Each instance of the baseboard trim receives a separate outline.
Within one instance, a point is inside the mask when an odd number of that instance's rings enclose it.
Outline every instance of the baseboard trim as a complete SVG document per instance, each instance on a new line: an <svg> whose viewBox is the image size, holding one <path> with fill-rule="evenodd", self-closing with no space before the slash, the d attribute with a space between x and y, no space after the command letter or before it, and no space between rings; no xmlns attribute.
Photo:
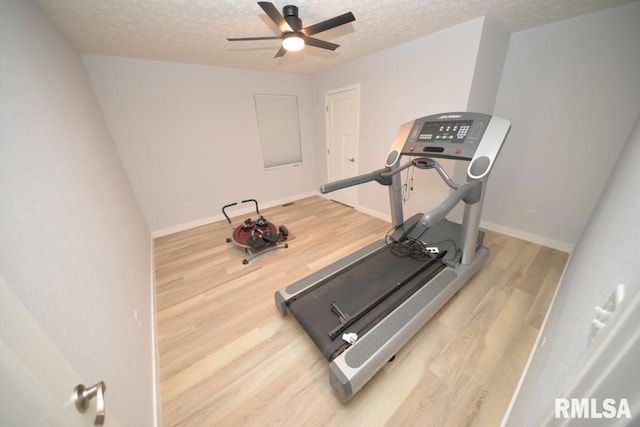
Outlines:
<svg viewBox="0 0 640 427"><path fill-rule="evenodd" d="M480 226L483 228L496 232L507 235L524 240L564 252L571 253L576 245L557 240L520 230L486 221L481 221Z"/></svg>
<svg viewBox="0 0 640 427"><path fill-rule="evenodd" d="M507 235L564 252L571 254L575 246L575 244L557 240L505 226L486 221L481 221L481 227L492 231ZM353 207L359 211L388 222L391 222L391 218L389 214L382 213L378 211L359 205Z"/></svg>
<svg viewBox="0 0 640 427"><path fill-rule="evenodd" d="M557 240L494 223L486 221L481 221L480 227L496 232L569 253L573 251L575 244ZM221 213L216 215L210 216L186 223L158 230L152 231L152 237L155 238L164 236L220 221L225 219L223 214ZM317 191L313 191L265 202L260 201L260 208L264 209L288 203L305 198L314 196L329 197L321 194ZM387 222L391 223L391 218L390 214L380 212L361 205L356 205L353 209ZM253 206L241 206L229 212L235 216L250 213L254 211Z"/></svg>
<svg viewBox="0 0 640 427"><path fill-rule="evenodd" d="M481 227L492 231L507 235L541 245L565 252L572 253L575 245L562 241L557 240L505 226L486 221L481 221ZM378 211L359 205L358 205L353 208L361 212L391 223L391 218L389 214L382 213Z"/></svg>
<svg viewBox="0 0 640 427"><path fill-rule="evenodd" d="M391 223L391 216L388 214L382 213L378 211L359 205L357 205L353 208L358 211L387 222Z"/></svg>
<svg viewBox="0 0 640 427"><path fill-rule="evenodd" d="M212 223L220 221L225 219L224 215L221 213L219 214L203 218L193 221L162 229L152 231L151 233L153 238L161 237ZM271 207L288 203L305 198L319 195L319 192L314 191L312 192L304 193L295 195L280 199L264 202L259 200L260 210L267 209ZM255 212L253 204L248 204L245 206L241 206L237 208L228 210L234 216Z"/></svg>
<svg viewBox="0 0 640 427"><path fill-rule="evenodd" d="M150 246L151 286L150 293L151 325L152 357L151 364L153 379L152 378L153 408L153 423L154 427L162 427L163 423L161 397L161 378L159 364L159 354L160 356L157 334L156 300L155 295L155 263L153 237L151 238Z"/></svg>

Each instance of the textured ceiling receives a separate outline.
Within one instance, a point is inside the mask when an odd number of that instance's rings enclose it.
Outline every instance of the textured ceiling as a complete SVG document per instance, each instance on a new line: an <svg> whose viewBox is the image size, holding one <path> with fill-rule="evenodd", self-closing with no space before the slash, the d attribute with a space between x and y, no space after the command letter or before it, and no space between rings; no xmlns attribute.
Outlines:
<svg viewBox="0 0 640 427"><path fill-rule="evenodd" d="M270 36L277 34L277 29L255 1L243 0L37 0L43 10L82 53L109 55L301 74L311 74L327 68L481 16L489 16L498 21L509 31L514 32L632 2L637 0L320 0L285 0L272 2L280 12L285 4L296 4L299 8L299 15L305 26L320 22L350 10L356 16L355 22L318 34L314 37L342 45L334 52L308 47L301 52L287 53L283 58L273 59L279 47L279 40L240 42L228 42L225 37Z"/></svg>

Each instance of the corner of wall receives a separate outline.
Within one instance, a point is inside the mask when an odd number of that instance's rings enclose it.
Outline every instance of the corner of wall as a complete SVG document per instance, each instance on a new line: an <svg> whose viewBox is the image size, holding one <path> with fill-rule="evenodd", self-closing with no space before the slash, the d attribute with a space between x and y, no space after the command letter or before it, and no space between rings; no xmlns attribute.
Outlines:
<svg viewBox="0 0 640 427"><path fill-rule="evenodd" d="M470 93L467 107L468 111L472 111L483 112L489 114L493 112L504 65L506 59L507 51L511 34L498 22L489 17L485 16L484 18Z"/></svg>

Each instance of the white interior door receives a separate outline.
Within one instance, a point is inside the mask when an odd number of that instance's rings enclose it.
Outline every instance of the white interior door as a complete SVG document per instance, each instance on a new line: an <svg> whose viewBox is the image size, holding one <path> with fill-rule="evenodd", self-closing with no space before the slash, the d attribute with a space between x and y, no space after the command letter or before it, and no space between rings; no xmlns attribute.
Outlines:
<svg viewBox="0 0 640 427"><path fill-rule="evenodd" d="M348 87L326 92L325 96L326 114L327 155L328 181L334 181L358 175L359 120L359 85ZM357 187L349 187L328 194L331 199L349 206L355 206L357 198Z"/></svg>
<svg viewBox="0 0 640 427"><path fill-rule="evenodd" d="M96 418L96 397L91 400L89 406L83 414L78 411L72 399L73 390L77 384L92 385L84 383L81 377L72 366L57 349L51 340L41 328L2 278L0 278L0 424L6 426L40 426L54 427L93 426ZM108 401L104 426L120 426L108 411Z"/></svg>

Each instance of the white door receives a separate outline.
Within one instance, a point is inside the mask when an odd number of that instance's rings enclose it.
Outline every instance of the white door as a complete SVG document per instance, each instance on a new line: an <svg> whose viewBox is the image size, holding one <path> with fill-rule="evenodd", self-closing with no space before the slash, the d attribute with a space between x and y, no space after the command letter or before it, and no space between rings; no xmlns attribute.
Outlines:
<svg viewBox="0 0 640 427"><path fill-rule="evenodd" d="M0 278L0 424L4 426L40 426L44 427L93 426L96 418L97 398L91 399L85 412L81 413L76 409L72 396L75 385L82 384L89 387L94 384L86 384L80 376L59 351L2 278ZM108 393L104 423L105 426L120 426L108 410Z"/></svg>
<svg viewBox="0 0 640 427"><path fill-rule="evenodd" d="M326 92L325 96L326 114L327 152L328 181L334 181L358 175L359 118L359 85L347 87ZM355 206L357 197L357 187L350 187L329 193L329 198L349 206Z"/></svg>

